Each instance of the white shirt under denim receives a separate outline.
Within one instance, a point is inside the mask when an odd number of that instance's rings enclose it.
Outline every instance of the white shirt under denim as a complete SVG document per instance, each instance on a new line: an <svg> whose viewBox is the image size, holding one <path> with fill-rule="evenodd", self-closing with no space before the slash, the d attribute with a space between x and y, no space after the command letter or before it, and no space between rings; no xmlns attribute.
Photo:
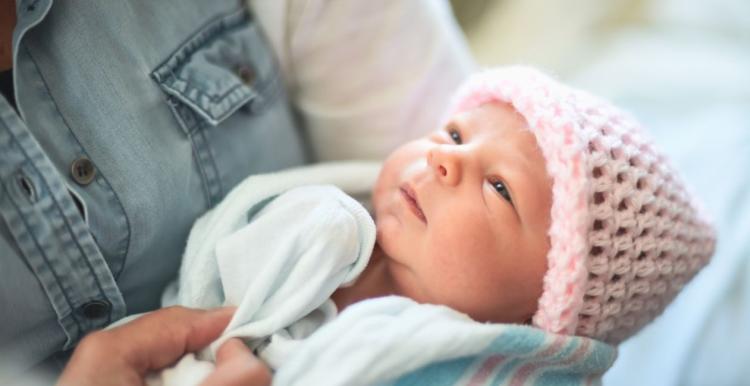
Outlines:
<svg viewBox="0 0 750 386"><path fill-rule="evenodd" d="M176 273L191 223L245 176L318 160L381 157L401 142L434 128L452 90L473 67L467 49L445 3L433 1L253 1L250 12L236 0L198 1L89 1L18 0L13 52L16 111L0 96L0 307L0 384L48 358L62 365L65 355L52 356L72 348L84 335L126 315L156 309L164 286Z"/></svg>

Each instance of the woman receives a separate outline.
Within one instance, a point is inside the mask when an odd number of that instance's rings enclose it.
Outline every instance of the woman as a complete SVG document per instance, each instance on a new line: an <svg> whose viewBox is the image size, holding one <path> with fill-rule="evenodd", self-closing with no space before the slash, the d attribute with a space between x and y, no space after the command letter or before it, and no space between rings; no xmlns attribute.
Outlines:
<svg viewBox="0 0 750 386"><path fill-rule="evenodd" d="M452 89L473 67L469 54L446 4L430 1L377 3L355 0L345 2L305 1L250 2L250 8L233 1L159 3L135 1L81 4L48 0L11 2L0 1L3 31L0 46L3 85L0 100L0 217L0 303L8 316L0 322L0 378L14 379L34 367L57 374L65 364L73 348L85 335L129 314L156 309L163 286L175 275L189 227L196 217L220 200L231 187L248 175L314 161L355 157L378 158L403 141L432 129ZM112 352L149 351L136 337L150 336L149 341L164 342L170 328L156 334L144 323L125 330ZM157 326L178 319L197 320L200 314L178 309L179 318L162 311L154 314ZM90 369L90 356L76 353L74 365ZM96 355L98 369L114 361Z"/></svg>

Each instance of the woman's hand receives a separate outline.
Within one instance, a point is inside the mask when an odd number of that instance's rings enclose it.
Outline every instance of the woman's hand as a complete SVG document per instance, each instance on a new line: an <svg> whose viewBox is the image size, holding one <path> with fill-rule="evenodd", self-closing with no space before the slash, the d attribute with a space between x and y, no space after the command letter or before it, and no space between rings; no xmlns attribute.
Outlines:
<svg viewBox="0 0 750 386"><path fill-rule="evenodd" d="M72 357L58 381L59 386L116 385L143 385L147 373L171 365L186 353L198 351L219 337L231 318L235 308L225 308L207 311L197 310L180 307L169 307L151 313L116 328L94 332L83 339L74 352ZM271 384L270 370L253 355L249 349L238 339L231 339L221 346L217 353L216 370L204 381L203 386L226 385L266 386Z"/></svg>

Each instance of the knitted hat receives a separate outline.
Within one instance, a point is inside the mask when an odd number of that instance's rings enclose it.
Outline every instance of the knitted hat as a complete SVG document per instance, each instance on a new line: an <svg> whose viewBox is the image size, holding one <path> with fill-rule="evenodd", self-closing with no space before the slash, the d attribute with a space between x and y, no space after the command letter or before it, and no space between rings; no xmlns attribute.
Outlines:
<svg viewBox="0 0 750 386"><path fill-rule="evenodd" d="M532 321L535 326L550 332L585 336L616 344L630 336L661 313L680 290L709 260L714 251L715 235L664 156L658 153L633 118L608 103L585 92L567 87L530 68L510 67L478 73L465 82L456 95L451 114L468 110L493 101L507 102L525 118L536 138L545 160L548 173L553 181L548 269L544 278L543 293Z"/></svg>

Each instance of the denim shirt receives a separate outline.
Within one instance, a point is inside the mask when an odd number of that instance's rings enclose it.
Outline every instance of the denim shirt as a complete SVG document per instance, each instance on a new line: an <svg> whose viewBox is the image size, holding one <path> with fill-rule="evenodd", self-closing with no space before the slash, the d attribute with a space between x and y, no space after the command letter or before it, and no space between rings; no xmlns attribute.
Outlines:
<svg viewBox="0 0 750 386"><path fill-rule="evenodd" d="M307 162L305 145L289 105L275 59L253 15L236 0L194 1L189 6L178 0L89 1L17 0L17 23L13 38L14 81L17 111L0 95L0 303L4 320L0 321L0 379L11 365L18 372L59 351L71 349L89 331L103 327L126 315L156 308L164 285L176 274L189 229L195 218L217 203L236 183L250 174L274 170Z"/></svg>

